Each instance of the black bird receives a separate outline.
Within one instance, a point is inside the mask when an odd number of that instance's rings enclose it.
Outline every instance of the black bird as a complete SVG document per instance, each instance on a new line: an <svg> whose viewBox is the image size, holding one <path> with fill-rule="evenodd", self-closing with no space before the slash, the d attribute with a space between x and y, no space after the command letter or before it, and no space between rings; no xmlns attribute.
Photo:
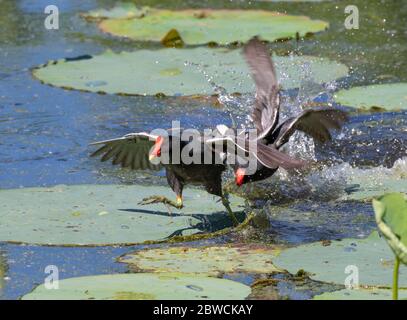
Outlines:
<svg viewBox="0 0 407 320"><path fill-rule="evenodd" d="M330 108L322 108L306 110L294 117L289 118L283 122L279 124L279 114L280 104L279 87L274 66L270 55L265 45L256 37L250 40L244 47L244 56L250 68L252 77L256 86L256 95L254 105L252 111L251 118L257 130L257 138L260 142L278 150L289 141L289 139L296 130L301 131L312 137L313 139L323 143L331 139L330 129L340 129L343 123L347 121L348 117L346 112ZM244 166L238 164L234 166L235 172L235 180L237 185L241 185L246 183L265 179L273 175L279 167L265 167L260 161L257 165L257 170L252 174L246 174L246 170Z"/></svg>
<svg viewBox="0 0 407 320"><path fill-rule="evenodd" d="M225 126L220 125L209 137L196 134L191 142L190 135L187 135L188 139L183 138L184 130L169 130L162 135L156 135L143 132L139 133L131 133L119 138L92 143L92 145L103 145L91 155L92 157L102 155L101 161L112 159L112 164L130 168L136 170L142 170L146 169L159 170L164 166L168 183L176 195L176 202L162 196L153 196L143 199L142 204L161 203L178 208L183 208L182 193L184 185L189 184L202 185L211 194L221 197L222 201L235 226L238 222L230 207L227 194L222 191L222 173L227 169L229 150L225 147L230 141L236 149L240 148L251 156L265 168L273 168L278 165L287 169L300 167L304 165L303 161L296 160L273 148L254 141L257 145L254 154L249 147L251 142L247 139L225 135L222 131ZM187 147L187 155L191 158L195 155L194 161L187 163L182 157L174 159L173 154L182 155L183 150ZM159 157L162 162L154 163L150 162ZM216 147L220 144L221 148Z"/></svg>

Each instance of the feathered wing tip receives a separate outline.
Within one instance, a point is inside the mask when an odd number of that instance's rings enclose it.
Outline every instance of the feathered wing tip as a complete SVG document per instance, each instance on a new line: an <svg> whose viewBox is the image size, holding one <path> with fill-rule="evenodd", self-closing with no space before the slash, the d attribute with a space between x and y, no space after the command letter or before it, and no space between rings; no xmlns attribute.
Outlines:
<svg viewBox="0 0 407 320"><path fill-rule="evenodd" d="M90 145L103 145L89 156L94 157L102 155L101 159L102 163L111 159L113 165L120 165L125 168L127 167L133 169L142 169L159 170L162 166L153 164L149 160L149 151L154 144L154 140L158 137L142 132L144 133L132 133L118 138L95 142Z"/></svg>
<svg viewBox="0 0 407 320"><path fill-rule="evenodd" d="M303 111L299 116L287 119L277 128L273 134L275 139L275 144L276 148L279 148L289 141L289 139L293 133L297 130L301 131L312 137L315 140L324 143L332 139L330 130L334 129L339 130L349 119L348 113L344 111L330 108L330 109L325 108L321 109L311 109Z"/></svg>
<svg viewBox="0 0 407 320"><path fill-rule="evenodd" d="M274 65L267 46L256 37L254 37L244 46L243 53L250 70L251 74L256 86L256 99L251 114L251 118L258 131L258 136L260 140L270 134L277 124L278 120L279 106L279 87Z"/></svg>

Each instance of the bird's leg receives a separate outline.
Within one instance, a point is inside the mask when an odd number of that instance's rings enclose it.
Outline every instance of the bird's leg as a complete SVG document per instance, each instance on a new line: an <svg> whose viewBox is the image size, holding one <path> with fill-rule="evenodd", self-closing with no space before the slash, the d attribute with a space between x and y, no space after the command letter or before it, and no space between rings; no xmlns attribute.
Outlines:
<svg viewBox="0 0 407 320"><path fill-rule="evenodd" d="M236 226L239 224L239 223L230 206L230 203L228 199L228 195L222 195L221 197L222 203L226 209L235 227Z"/></svg>
<svg viewBox="0 0 407 320"><path fill-rule="evenodd" d="M161 203L165 204L169 209L168 205L178 209L184 208L183 207L182 197L178 195L175 202L163 196L152 196L142 199L142 201L138 204L145 205L157 203Z"/></svg>

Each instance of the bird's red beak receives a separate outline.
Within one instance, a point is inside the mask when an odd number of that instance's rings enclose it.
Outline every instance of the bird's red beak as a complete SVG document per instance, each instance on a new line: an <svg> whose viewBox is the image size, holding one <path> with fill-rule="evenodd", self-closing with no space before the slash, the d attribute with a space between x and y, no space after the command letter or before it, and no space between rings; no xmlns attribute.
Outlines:
<svg viewBox="0 0 407 320"><path fill-rule="evenodd" d="M241 168L238 168L235 173L235 181L237 186L241 186L243 184L245 175L245 169Z"/></svg>
<svg viewBox="0 0 407 320"><path fill-rule="evenodd" d="M149 156L149 159L150 161L157 157L159 157L161 154L161 147L164 140L161 136L158 136L155 141L154 147Z"/></svg>

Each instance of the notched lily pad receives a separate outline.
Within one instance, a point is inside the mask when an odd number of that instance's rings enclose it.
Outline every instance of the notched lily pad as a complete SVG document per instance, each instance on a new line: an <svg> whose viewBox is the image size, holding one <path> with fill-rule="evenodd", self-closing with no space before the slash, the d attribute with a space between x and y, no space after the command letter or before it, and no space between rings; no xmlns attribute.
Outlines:
<svg viewBox="0 0 407 320"><path fill-rule="evenodd" d="M192 49L179 49L171 48L152 51L148 50L140 50L133 52L114 53L109 51L89 59L74 61L61 60L55 63L48 63L33 70L33 75L45 83L59 87L87 91L114 94L139 95L154 95L158 93L170 96L212 95L216 93L214 84L224 87L230 93L248 93L254 91L254 84L250 77L248 68L241 54L241 50L229 50L221 48L213 49L199 47ZM308 56L288 56L282 57L276 56L274 58L280 82L284 89L298 88L303 80L312 80L317 83L325 83L346 76L349 69L344 65L326 59ZM304 69L309 70L305 76Z"/></svg>
<svg viewBox="0 0 407 320"><path fill-rule="evenodd" d="M362 239L344 239L340 241L331 241L330 246L324 246L323 242L319 242L303 245L285 250L277 257L273 260L276 266L287 269L290 273L295 274L298 270L302 269L309 273L312 279L329 283L344 284L346 278L350 275L348 266L356 266L350 270L357 270L359 279L359 285L380 286L392 287L392 275L394 256L384 240L380 238L378 233L374 232L368 238ZM407 288L407 269L400 269L400 287ZM348 273L344 272L348 269Z"/></svg>
<svg viewBox="0 0 407 320"><path fill-rule="evenodd" d="M172 209L171 216L163 204L155 204L144 206L138 204L143 198L153 195L162 195L171 198L175 197L170 188L155 186L92 185L79 185L77 186L58 186L50 188L35 188L4 190L0 190L0 241L18 242L51 245L98 245L142 243L148 241L161 240L178 235L188 235L208 231L210 226L211 230L221 229L231 224L230 220L221 203L216 202L213 197L204 191L193 189L186 189L184 197L185 207L181 210ZM243 211L244 201L236 197L231 197L232 208L237 213Z"/></svg>
<svg viewBox="0 0 407 320"><path fill-rule="evenodd" d="M127 17L117 6L112 13L102 11L106 18L100 22L99 27L102 31L116 36L125 37L140 41L153 41L160 42L167 35L170 30L176 30L184 42L192 45L213 43L226 44L237 42L245 42L256 35L267 41L271 41L296 37L301 37L328 29L329 23L319 20L312 20L308 17L287 15L281 13L261 10L195 9L178 10L178 11L148 8L142 15L136 15L131 19L122 19Z"/></svg>
<svg viewBox="0 0 407 320"><path fill-rule="evenodd" d="M377 223L380 230L383 234L392 250L404 264L407 264L407 203L405 195L401 193L395 193L391 194L388 194L373 200L373 206L375 213Z"/></svg>
<svg viewBox="0 0 407 320"><path fill-rule="evenodd" d="M273 265L272 260L280 250L278 247L239 245L233 245L216 246L196 248L186 247L177 247L169 248L141 250L124 256L118 261L130 264L130 267L138 271L161 272L203 273L206 274L231 273L239 272L268 274L282 271L277 268Z"/></svg>
<svg viewBox="0 0 407 320"><path fill-rule="evenodd" d="M31 292L22 297L23 300L78 300L82 299L95 300L176 300L202 300L206 299L239 300L243 299L249 295L251 291L250 287L234 281L199 275L185 275L180 273L168 274L157 274L141 273L139 274L120 274L91 276L72 278L59 280L59 290L49 290L43 284L37 287Z"/></svg>
<svg viewBox="0 0 407 320"><path fill-rule="evenodd" d="M335 100L340 104L357 108L380 108L389 111L395 111L403 109L407 109L407 83L394 83L392 84L385 84L356 87L346 90L341 90L335 94Z"/></svg>

